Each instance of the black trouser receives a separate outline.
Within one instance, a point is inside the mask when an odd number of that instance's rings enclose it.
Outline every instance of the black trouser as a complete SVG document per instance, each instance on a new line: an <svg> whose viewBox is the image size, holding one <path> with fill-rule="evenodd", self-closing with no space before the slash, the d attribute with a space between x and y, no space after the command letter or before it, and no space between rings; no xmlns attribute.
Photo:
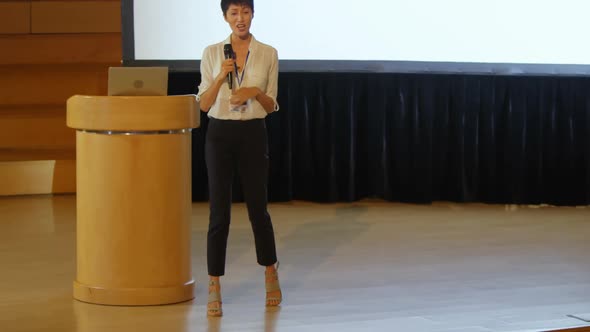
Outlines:
<svg viewBox="0 0 590 332"><path fill-rule="evenodd" d="M239 174L250 220L254 235L257 259L258 264L265 266L273 265L277 261L274 234L270 216L267 210L267 187L269 163L267 137L264 119L260 119L244 121L236 120L219 120L210 118L206 140L205 155L208 173L210 201L210 217L207 242L207 251L208 273L212 276L220 276L225 274L226 247L229 231L232 197L232 185L235 168Z"/></svg>

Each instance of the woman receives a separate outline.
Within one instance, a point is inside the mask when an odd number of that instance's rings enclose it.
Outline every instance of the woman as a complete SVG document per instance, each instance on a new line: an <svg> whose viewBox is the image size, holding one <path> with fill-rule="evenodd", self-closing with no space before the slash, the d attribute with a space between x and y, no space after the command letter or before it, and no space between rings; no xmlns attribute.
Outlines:
<svg viewBox="0 0 590 332"><path fill-rule="evenodd" d="M222 316L220 277L225 274L225 260L230 221L231 199L231 187L235 168L240 176L249 217L254 234L257 259L259 264L265 266L266 306L278 306L282 300L282 294L278 283L276 250L273 227L267 209L268 150L265 123L266 114L279 110L277 102L278 59L277 52L274 48L257 41L250 32L250 28L254 12L253 0L221 0L221 8L225 19L232 31L229 37L223 42L208 46L204 51L201 63L201 82L198 95L201 110L208 113L209 121L205 150L205 157L208 171L210 202L210 217L207 244L207 256L209 279L209 295L207 311L208 316ZM228 44L232 46L233 54L228 54Z"/></svg>

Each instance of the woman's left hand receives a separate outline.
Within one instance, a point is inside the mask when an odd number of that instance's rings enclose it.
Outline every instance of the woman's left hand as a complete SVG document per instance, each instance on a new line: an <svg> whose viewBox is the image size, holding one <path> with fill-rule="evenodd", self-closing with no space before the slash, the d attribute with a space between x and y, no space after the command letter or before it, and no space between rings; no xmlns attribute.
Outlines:
<svg viewBox="0 0 590 332"><path fill-rule="evenodd" d="M257 96L259 92L259 89L254 87L245 87L243 88L237 89L230 97L230 103L234 105L241 105L247 102L248 99L253 98Z"/></svg>

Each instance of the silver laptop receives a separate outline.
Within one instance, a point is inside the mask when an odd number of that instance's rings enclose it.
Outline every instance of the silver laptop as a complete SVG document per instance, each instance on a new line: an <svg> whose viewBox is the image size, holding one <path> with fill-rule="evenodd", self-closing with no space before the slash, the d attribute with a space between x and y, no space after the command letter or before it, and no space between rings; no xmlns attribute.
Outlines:
<svg viewBox="0 0 590 332"><path fill-rule="evenodd" d="M110 67L108 74L108 96L166 96L168 87L168 67Z"/></svg>

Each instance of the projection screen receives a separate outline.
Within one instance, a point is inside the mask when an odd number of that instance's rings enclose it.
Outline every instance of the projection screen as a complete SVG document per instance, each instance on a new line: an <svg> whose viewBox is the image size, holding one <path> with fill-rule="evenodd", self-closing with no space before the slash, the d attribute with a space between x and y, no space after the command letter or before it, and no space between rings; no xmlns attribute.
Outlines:
<svg viewBox="0 0 590 332"><path fill-rule="evenodd" d="M590 1L584 0L345 0L336 1L300 0L255 0L255 10L251 31L258 40L273 46L279 51L280 70L284 72L422 72L563 75L590 75L590 43L585 42L590 25L587 15L590 10ZM124 65L167 65L174 71L198 71L202 52L207 45L224 40L231 32L223 18L219 0L122 0Z"/></svg>

